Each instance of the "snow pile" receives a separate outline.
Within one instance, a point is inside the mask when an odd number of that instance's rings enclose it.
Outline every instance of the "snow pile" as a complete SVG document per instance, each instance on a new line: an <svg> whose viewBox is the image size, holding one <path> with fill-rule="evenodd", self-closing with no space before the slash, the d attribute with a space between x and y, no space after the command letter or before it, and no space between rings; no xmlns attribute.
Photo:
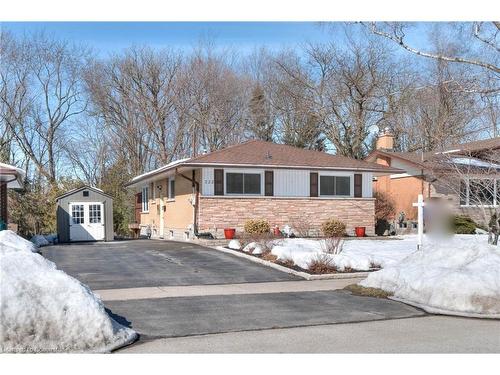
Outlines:
<svg viewBox="0 0 500 375"><path fill-rule="evenodd" d="M56 268L55 264L38 255L33 253L34 246L31 242L24 240L10 231L2 231L0 235L0 316L0 352L107 352L134 341L137 335L134 331L119 324L108 316L100 299L86 286Z"/></svg>
<svg viewBox="0 0 500 375"><path fill-rule="evenodd" d="M394 299L422 308L431 313L437 313L481 317L500 318L500 248L487 244L486 236L469 236L465 241L463 235L444 240L433 240L425 237L423 251L416 252L398 263L390 265L381 270L371 274L359 284L366 287L379 288L394 294Z"/></svg>
<svg viewBox="0 0 500 375"><path fill-rule="evenodd" d="M243 248L244 253L245 252L247 252L255 255L259 255L263 253L263 249L261 245L256 242L252 242L248 244Z"/></svg>
<svg viewBox="0 0 500 375"><path fill-rule="evenodd" d="M228 245L229 249L238 250L242 249L241 248L241 244L239 240L233 239L232 241L231 239Z"/></svg>
<svg viewBox="0 0 500 375"><path fill-rule="evenodd" d="M50 245L49 241L42 235L36 235L31 238L31 242L35 244L38 247L46 246Z"/></svg>
<svg viewBox="0 0 500 375"><path fill-rule="evenodd" d="M8 246L12 251L16 250L21 251L26 251L35 253L39 251L36 246L32 242L28 241L17 235L13 231L9 230L0 231L0 240L1 252L6 251L7 248L4 249L4 246Z"/></svg>
<svg viewBox="0 0 500 375"><path fill-rule="evenodd" d="M385 267L397 263L415 251L417 242L416 236L406 236L402 239L394 240L348 240L344 242L342 252L336 255L330 254L325 255L332 265L342 271L348 268L361 271L366 271L376 267ZM285 260L290 259L298 266L304 269L308 269L309 264L320 255L324 254L323 250L324 248L323 240L307 239L293 238L295 239L285 239L273 247L272 254L276 255L280 260Z"/></svg>

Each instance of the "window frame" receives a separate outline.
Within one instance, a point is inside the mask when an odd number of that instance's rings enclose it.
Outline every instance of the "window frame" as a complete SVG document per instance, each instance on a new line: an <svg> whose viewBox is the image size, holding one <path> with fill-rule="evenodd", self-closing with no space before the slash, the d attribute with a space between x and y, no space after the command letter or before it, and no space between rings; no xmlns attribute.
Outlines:
<svg viewBox="0 0 500 375"><path fill-rule="evenodd" d="M500 178L476 177L467 177L460 181L461 185L465 181L466 194L465 199L465 204L462 204L461 187L462 186L458 187L460 192L458 198L460 208L461 207L469 208L469 207L473 208L482 207L498 207L500 203L498 197L499 199L500 187ZM476 180L492 180L494 184L493 199L493 204L483 204L479 205L470 203L470 182Z"/></svg>
<svg viewBox="0 0 500 375"><path fill-rule="evenodd" d="M77 202L79 203L70 203L70 225L83 225L86 223L85 216L85 204L81 202ZM75 210L76 207L79 207L78 211L79 215L77 216L74 215L76 211ZM75 219L78 219L79 222L76 222Z"/></svg>
<svg viewBox="0 0 500 375"><path fill-rule="evenodd" d="M174 201L175 199L175 177L172 177L168 178L168 195L167 199L170 201ZM173 188L172 190L172 186L173 184ZM173 190L173 194L172 192Z"/></svg>
<svg viewBox="0 0 500 375"><path fill-rule="evenodd" d="M224 169L224 195L231 196L252 196L256 197L260 196L264 196L264 169ZM260 175L260 193L227 193L227 173L232 174L243 174ZM243 177L243 191L244 189L244 175Z"/></svg>
<svg viewBox="0 0 500 375"><path fill-rule="evenodd" d="M354 173L349 173L332 171L330 172L318 172L318 197L341 198L354 198ZM336 177L349 177L349 194L345 195L333 194L334 195L326 194L321 194L321 177L334 177L334 193L336 189Z"/></svg>
<svg viewBox="0 0 500 375"><path fill-rule="evenodd" d="M145 186L143 186L141 191L142 193L141 212L144 213L149 213L149 186L147 185Z"/></svg>

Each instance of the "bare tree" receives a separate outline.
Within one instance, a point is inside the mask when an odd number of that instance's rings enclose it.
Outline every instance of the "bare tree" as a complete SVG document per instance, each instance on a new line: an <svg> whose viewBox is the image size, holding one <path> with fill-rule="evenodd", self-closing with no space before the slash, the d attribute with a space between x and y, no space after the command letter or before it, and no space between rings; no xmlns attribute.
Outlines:
<svg viewBox="0 0 500 375"><path fill-rule="evenodd" d="M475 22L466 24L470 38L468 40L475 40L485 49L492 54L483 54L479 57L473 53L469 56L464 56L460 54L449 54L443 51L425 51L411 45L407 42L409 24L398 22L388 22L382 23L372 22L367 25L373 33L393 41L409 52L424 57L448 62L461 63L479 67L492 71L496 74L500 74L500 67L499 60L500 46L498 37L500 30L500 22L494 22L489 23L481 22ZM460 26L456 31L455 39L461 38L464 31Z"/></svg>
<svg viewBox="0 0 500 375"><path fill-rule="evenodd" d="M3 118L17 144L32 161L41 175L47 179L51 185L55 185L57 180L58 163L61 153L64 135L64 128L70 126L72 120L86 109L86 104L82 96L82 89L79 73L86 57L86 51L80 47L52 39L42 34L34 34L17 41L10 34L2 33L0 41L2 45L2 61L0 72L2 87L0 99L4 108Z"/></svg>
<svg viewBox="0 0 500 375"><path fill-rule="evenodd" d="M191 141L191 146L192 155L196 155L200 151L213 151L239 141L244 138L244 130L243 126L249 95L249 85L247 81L239 76L226 61L224 54L216 55L209 50L199 49L191 58L186 67L184 74L185 93L188 95L190 106L188 113L189 130L187 134Z"/></svg>

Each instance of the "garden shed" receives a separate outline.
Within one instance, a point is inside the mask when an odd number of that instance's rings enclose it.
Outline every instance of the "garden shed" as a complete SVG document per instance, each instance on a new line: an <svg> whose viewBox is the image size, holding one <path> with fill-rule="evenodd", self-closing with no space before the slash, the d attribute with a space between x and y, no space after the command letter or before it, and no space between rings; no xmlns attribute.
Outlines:
<svg viewBox="0 0 500 375"><path fill-rule="evenodd" d="M114 239L113 222L113 198L96 187L84 186L79 188L71 190L56 198L57 206L57 230L59 242L98 241L111 241Z"/></svg>

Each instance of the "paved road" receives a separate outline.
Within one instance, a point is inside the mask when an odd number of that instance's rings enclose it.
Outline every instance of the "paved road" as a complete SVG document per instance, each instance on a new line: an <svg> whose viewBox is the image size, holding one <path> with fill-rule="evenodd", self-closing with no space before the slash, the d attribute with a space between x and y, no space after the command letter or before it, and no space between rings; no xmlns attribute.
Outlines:
<svg viewBox="0 0 500 375"><path fill-rule="evenodd" d="M265 282L295 280L301 280L298 277L211 249L194 244L181 242L146 240L104 243L94 243L59 245L42 248L42 254L47 258L57 264L58 268L73 276L94 289L134 288L141 287L191 285L229 284L253 282Z"/></svg>
<svg viewBox="0 0 500 375"><path fill-rule="evenodd" d="M146 340L156 337L168 337L239 331L351 322L423 316L424 312L392 300L353 296L344 291L310 291L305 292L235 295L225 295L118 301L109 301L105 303L109 313L118 321L133 328Z"/></svg>
<svg viewBox="0 0 500 375"><path fill-rule="evenodd" d="M238 332L208 335L161 339L129 347L118 352L127 353L292 353L500 353L500 321L493 320L470 319L439 316L424 317L367 322L351 324L339 324L257 331Z"/></svg>

